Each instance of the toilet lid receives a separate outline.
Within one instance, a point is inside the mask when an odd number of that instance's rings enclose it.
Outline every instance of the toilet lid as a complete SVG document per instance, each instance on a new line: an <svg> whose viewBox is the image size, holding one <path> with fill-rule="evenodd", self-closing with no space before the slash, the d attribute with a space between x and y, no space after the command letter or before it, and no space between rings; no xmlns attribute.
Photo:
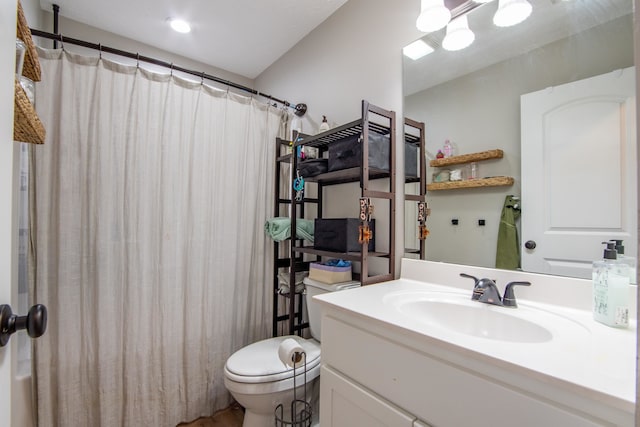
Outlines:
<svg viewBox="0 0 640 427"><path fill-rule="evenodd" d="M289 338L295 339L305 349L307 371L318 365L320 361L320 346L318 342L312 339L306 339L296 336L284 336L263 340L249 345L239 350L229 357L225 366L226 375L235 381L252 383L276 381L292 377L293 369L281 361L278 355L278 347L283 340ZM296 371L297 376L304 371L298 367Z"/></svg>

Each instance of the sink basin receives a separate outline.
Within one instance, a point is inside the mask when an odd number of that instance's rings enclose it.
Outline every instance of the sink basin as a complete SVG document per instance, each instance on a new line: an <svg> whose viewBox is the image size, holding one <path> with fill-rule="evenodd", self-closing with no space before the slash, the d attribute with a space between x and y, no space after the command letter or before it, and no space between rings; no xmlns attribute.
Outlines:
<svg viewBox="0 0 640 427"><path fill-rule="evenodd" d="M563 316L554 314L546 310L528 307L508 308L472 301L468 295L440 292L409 292L392 294L385 297L385 303L390 304L401 313L422 324L442 330L479 338L519 343L542 343L550 341L559 335L585 336L589 331L576 322Z"/></svg>

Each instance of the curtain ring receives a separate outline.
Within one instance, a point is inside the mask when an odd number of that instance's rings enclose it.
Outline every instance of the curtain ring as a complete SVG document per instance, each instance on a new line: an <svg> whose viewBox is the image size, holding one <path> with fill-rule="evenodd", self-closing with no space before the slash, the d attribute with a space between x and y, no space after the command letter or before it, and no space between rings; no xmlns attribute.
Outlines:
<svg viewBox="0 0 640 427"><path fill-rule="evenodd" d="M204 83L205 74L204 70L201 74L201 82L202 86Z"/></svg>
<svg viewBox="0 0 640 427"><path fill-rule="evenodd" d="M64 43L62 34L59 34L60 40L61 48L64 52L65 49L64 48Z"/></svg>
<svg viewBox="0 0 640 427"><path fill-rule="evenodd" d="M139 53L136 53L137 68L141 67L140 66L139 57Z"/></svg>
<svg viewBox="0 0 640 427"><path fill-rule="evenodd" d="M173 61L170 65L170 76L173 76L173 68L174 66Z"/></svg>
<svg viewBox="0 0 640 427"><path fill-rule="evenodd" d="M101 61L102 57L102 46L103 45L99 44L99 58Z"/></svg>

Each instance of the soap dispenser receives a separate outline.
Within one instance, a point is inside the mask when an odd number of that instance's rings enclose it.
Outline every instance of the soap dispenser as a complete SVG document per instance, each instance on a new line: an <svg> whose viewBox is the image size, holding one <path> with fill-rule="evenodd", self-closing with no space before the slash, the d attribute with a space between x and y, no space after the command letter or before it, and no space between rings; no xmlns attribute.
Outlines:
<svg viewBox="0 0 640 427"><path fill-rule="evenodd" d="M612 240L615 244L615 248L617 252L617 259L621 262L628 265L629 269L629 276L630 284L637 284L636 273L637 275L637 263L635 257L626 256L624 251L623 240L619 240Z"/></svg>
<svg viewBox="0 0 640 427"><path fill-rule="evenodd" d="M593 316L595 320L609 326L619 328L626 328L629 323L629 282L628 265L621 262L617 259L617 252L615 248L615 242L602 242L608 246L604 251L603 260L594 262L592 275L593 283Z"/></svg>
<svg viewBox="0 0 640 427"><path fill-rule="evenodd" d="M322 115L323 119L319 127L318 133L326 132L326 131L330 130L330 127L328 122L326 116Z"/></svg>

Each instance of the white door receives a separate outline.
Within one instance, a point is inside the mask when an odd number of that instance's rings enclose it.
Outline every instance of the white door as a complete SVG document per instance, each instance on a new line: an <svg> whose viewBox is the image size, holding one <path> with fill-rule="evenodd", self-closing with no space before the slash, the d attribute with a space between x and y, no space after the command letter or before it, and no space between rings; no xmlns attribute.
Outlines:
<svg viewBox="0 0 640 427"><path fill-rule="evenodd" d="M602 258L604 246L601 242L616 239L624 239L625 255L637 256L636 227L636 167L635 70L631 67L602 75L523 95L521 99L522 224L521 242L522 268L527 271L591 278L592 261Z"/></svg>
<svg viewBox="0 0 640 427"><path fill-rule="evenodd" d="M17 150L17 145L13 141L14 68L16 28L16 0L1 0L0 7L0 76L0 304L9 304L18 300L12 295L14 290L12 268L16 261L15 234L13 223L14 218L13 211L14 154ZM11 412L12 382L14 371L12 364L12 353L15 354L15 340L11 340L7 346L0 348L0 406L0 426L11 426Z"/></svg>

